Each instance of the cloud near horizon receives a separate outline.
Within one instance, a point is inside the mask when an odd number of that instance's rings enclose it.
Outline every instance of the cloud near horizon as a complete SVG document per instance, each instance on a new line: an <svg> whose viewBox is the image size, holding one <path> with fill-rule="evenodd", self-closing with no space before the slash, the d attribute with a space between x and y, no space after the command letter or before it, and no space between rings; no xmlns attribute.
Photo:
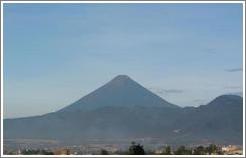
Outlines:
<svg viewBox="0 0 246 158"><path fill-rule="evenodd" d="M185 90L177 89L169 89L155 88L149 88L150 90L156 93L161 95L164 94L177 94L185 92L183 91Z"/></svg>
<svg viewBox="0 0 246 158"><path fill-rule="evenodd" d="M226 86L223 88L228 89L241 89L243 87L239 86Z"/></svg>
<svg viewBox="0 0 246 158"><path fill-rule="evenodd" d="M243 71L243 69L241 68L230 68L232 69L227 69L224 71L231 72L236 72Z"/></svg>

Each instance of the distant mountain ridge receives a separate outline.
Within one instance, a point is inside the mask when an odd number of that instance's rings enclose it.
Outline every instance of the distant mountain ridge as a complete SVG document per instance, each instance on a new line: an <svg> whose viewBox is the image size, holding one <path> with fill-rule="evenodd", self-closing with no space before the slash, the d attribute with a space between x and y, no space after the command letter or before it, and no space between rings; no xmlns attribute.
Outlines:
<svg viewBox="0 0 246 158"><path fill-rule="evenodd" d="M79 142L91 139L122 139L147 138L158 138L161 142L173 144L200 143L213 142L227 144L242 144L243 139L243 97L232 95L223 95L216 98L208 104L197 107L182 108L176 105L170 103L159 97L125 75L119 75L109 82L91 93L83 97L74 103L56 112L46 114L41 116L13 119L5 119L3 126L4 139L14 139L18 138L35 139L53 139L71 142Z"/></svg>

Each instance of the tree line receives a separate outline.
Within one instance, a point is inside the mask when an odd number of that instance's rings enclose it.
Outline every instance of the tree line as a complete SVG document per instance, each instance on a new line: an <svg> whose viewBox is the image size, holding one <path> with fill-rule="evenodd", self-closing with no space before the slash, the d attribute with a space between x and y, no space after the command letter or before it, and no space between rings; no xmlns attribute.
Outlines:
<svg viewBox="0 0 246 158"><path fill-rule="evenodd" d="M100 154L101 155L117 154L120 155L211 155L216 154L221 155L223 154L220 148L214 144L210 144L210 145L205 147L201 145L193 148L188 148L182 145L183 146L180 146L174 150L169 146L166 146L161 149L162 150L157 153L156 153L153 151L146 151L144 148L144 146L138 143L132 142L127 151L119 151L114 153L110 153L110 152L104 149L101 149ZM55 154L51 151L46 150L42 149L43 150L37 149L26 149L21 151L21 154L26 155L53 155Z"/></svg>
<svg viewBox="0 0 246 158"><path fill-rule="evenodd" d="M170 146L167 146L163 147L162 151L157 154L162 155L210 155L214 154L221 155L223 154L220 148L214 144L210 144L209 146L205 147L200 145L200 146L193 148L188 148L182 145L175 150L172 150ZM121 152L117 154L130 155L155 155L156 153L152 151L145 151L143 145L132 142L128 150L128 152ZM101 153L103 155L109 154L106 150L102 150Z"/></svg>

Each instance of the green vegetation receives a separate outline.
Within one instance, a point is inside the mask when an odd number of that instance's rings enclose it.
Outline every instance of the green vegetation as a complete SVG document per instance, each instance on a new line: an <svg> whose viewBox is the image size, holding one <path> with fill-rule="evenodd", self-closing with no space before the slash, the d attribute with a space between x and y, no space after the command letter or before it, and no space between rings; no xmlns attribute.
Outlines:
<svg viewBox="0 0 246 158"><path fill-rule="evenodd" d="M101 155L109 155L108 151L104 149L101 150Z"/></svg>
<svg viewBox="0 0 246 158"><path fill-rule="evenodd" d="M214 145L216 144L211 144L207 146L203 146L201 145L193 148L184 146L184 145L177 147L166 146L160 150L153 150L147 149L149 150L144 150L144 146L138 143L132 142L128 149L129 150L119 150L115 151L108 149L101 149L99 153L93 153L91 154L110 155L110 154L117 155L165 155L222 155L227 153L222 152L222 151L221 147ZM50 150L30 149L24 149L26 150L22 150L17 154L28 155L54 155L54 153ZM13 151L9 151L8 154L15 154L17 153Z"/></svg>
<svg viewBox="0 0 246 158"><path fill-rule="evenodd" d="M174 151L174 155L223 155L223 153L219 147L214 144L210 144L210 145L206 147L202 146L201 145L192 149L189 149L184 146L180 146L177 150Z"/></svg>
<svg viewBox="0 0 246 158"><path fill-rule="evenodd" d="M129 148L129 154L132 155L144 155L145 153L143 146L139 144L137 144L134 142L132 142L131 146Z"/></svg>
<svg viewBox="0 0 246 158"><path fill-rule="evenodd" d="M24 149L26 150L22 150L21 153L24 155L54 155L54 153L50 151L37 149L38 150L32 149Z"/></svg>
<svg viewBox="0 0 246 158"><path fill-rule="evenodd" d="M218 150L218 147L214 144L210 144L206 149L207 153L211 155L212 154L216 154Z"/></svg>
<svg viewBox="0 0 246 158"><path fill-rule="evenodd" d="M166 146L166 148L165 146L162 154L165 155L171 155L172 154L171 151L171 147L170 146Z"/></svg>
<svg viewBox="0 0 246 158"><path fill-rule="evenodd" d="M177 155L192 155L192 150L190 149L188 149L184 146L180 146L175 152L174 150L174 154Z"/></svg>
<svg viewBox="0 0 246 158"><path fill-rule="evenodd" d="M205 155L207 152L206 148L202 146L199 146L195 148L193 152L193 155Z"/></svg>

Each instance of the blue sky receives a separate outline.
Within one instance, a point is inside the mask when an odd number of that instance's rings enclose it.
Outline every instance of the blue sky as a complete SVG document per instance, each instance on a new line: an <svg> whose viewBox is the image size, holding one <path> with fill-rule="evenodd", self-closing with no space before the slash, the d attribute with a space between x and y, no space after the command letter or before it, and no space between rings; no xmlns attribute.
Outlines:
<svg viewBox="0 0 246 158"><path fill-rule="evenodd" d="M243 61L242 4L4 4L4 118L38 115L57 110L71 103L99 87L119 74L125 74L168 101L181 106L197 106L207 103L221 94L242 92L243 84Z"/></svg>

